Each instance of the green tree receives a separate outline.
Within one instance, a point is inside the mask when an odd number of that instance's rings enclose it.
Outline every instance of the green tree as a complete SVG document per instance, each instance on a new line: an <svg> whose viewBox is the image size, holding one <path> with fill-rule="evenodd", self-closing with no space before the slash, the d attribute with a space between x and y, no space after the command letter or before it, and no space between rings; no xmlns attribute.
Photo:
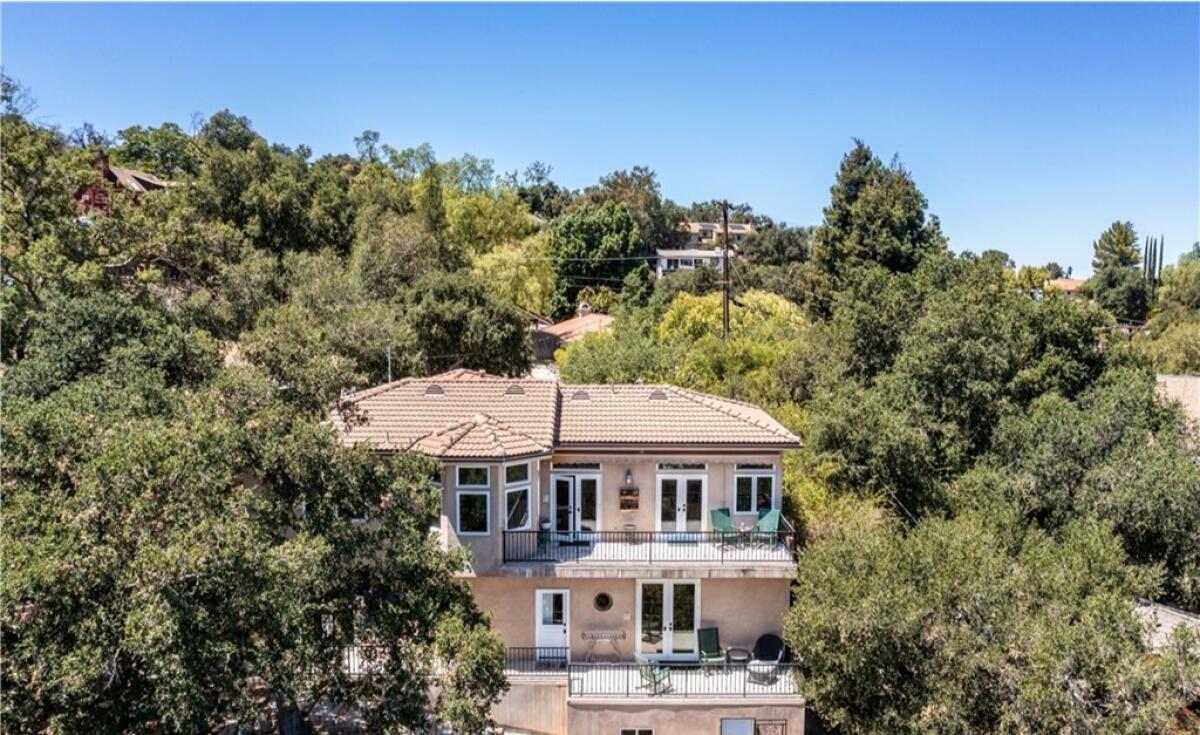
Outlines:
<svg viewBox="0 0 1200 735"><path fill-rule="evenodd" d="M536 160L526 168L518 184L515 171L512 175L512 184L521 200L525 202L532 214L545 220L551 220L565 213L572 203L574 197L570 191L556 183L550 177L553 167Z"/></svg>
<svg viewBox="0 0 1200 735"><path fill-rule="evenodd" d="M855 734L1006 732L1024 734L1055 732L1126 733L1166 732L1185 699L1186 684L1200 674L1200 639L1182 632L1159 661L1147 656L1146 630L1133 613L1134 596L1153 594L1155 578L1127 565L1121 547L1103 524L1079 520L1064 529L1059 537L974 515L950 520L926 520L910 533L850 534L814 544L800 557L793 606L785 621L786 635L799 667L799 685L811 707L838 731Z"/></svg>
<svg viewBox="0 0 1200 735"><path fill-rule="evenodd" d="M404 325L412 334L411 348L420 373L434 373L455 367L474 368L501 375L520 375L529 370L531 357L527 318L509 302L501 300L486 284L465 271L453 273L435 272L422 277L404 297Z"/></svg>
<svg viewBox="0 0 1200 735"><path fill-rule="evenodd" d="M813 235L812 258L816 268L813 287L816 292L813 306L822 314L827 314L834 294L840 289L847 271L865 262L875 262L894 272L912 272L926 255L945 251L946 242L936 216L927 215L927 201L917 188L910 174L896 162L885 166L864 143L856 140L854 148L844 156L834 185L831 189L831 201L824 211L824 219Z"/></svg>
<svg viewBox="0 0 1200 735"><path fill-rule="evenodd" d="M778 225L759 230L741 245L740 252L743 256L755 262L781 266L793 263L806 261L809 256L809 242L812 235L812 228L792 228L782 222Z"/></svg>
<svg viewBox="0 0 1200 735"><path fill-rule="evenodd" d="M401 295L418 277L441 268L440 248L416 217L399 215L390 210L364 221L357 234L349 263L370 296L378 299L389 300Z"/></svg>
<svg viewBox="0 0 1200 735"><path fill-rule="evenodd" d="M118 132L118 145L111 150L114 162L134 168L146 170L167 179L174 179L184 176L194 176L198 174L202 164L201 147L176 124L168 122L156 127L131 126Z"/></svg>
<svg viewBox="0 0 1200 735"><path fill-rule="evenodd" d="M586 188L577 200L577 206L601 207L608 204L624 205L635 220L644 247L650 254L656 249L679 247L685 240L685 234L680 231L679 226L683 219L683 210L668 200L664 200L654 171L642 166L636 166L629 170L621 170L602 177L597 185Z"/></svg>
<svg viewBox="0 0 1200 735"><path fill-rule="evenodd" d="M586 286L605 285L618 286L626 275L637 266L643 247L639 228L627 205L610 202L598 206L585 205L560 218L555 224L550 234L549 253L557 262L558 278L555 309L555 314L562 315L572 312L579 290Z"/></svg>
<svg viewBox="0 0 1200 735"><path fill-rule="evenodd" d="M340 448L328 428L289 412L270 383L254 375L227 373L210 385L172 391L149 374L116 365L108 373L84 378L41 400L6 400L4 431L3 579L0 583L6 695L0 715L16 731L203 733L234 719L250 726L270 708L299 713L316 691L357 702L374 730L423 727L431 711L448 726L476 733L487 723L487 711L504 686L501 645L455 575L464 559L441 551L426 529L438 501L428 482L429 463L408 456L381 463L364 451ZM379 645L379 670L352 681L342 667L343 648L352 643ZM373 507L374 524L355 527L348 517Z"/></svg>
<svg viewBox="0 0 1200 735"><path fill-rule="evenodd" d="M1135 268L1123 266L1109 266L1097 272L1086 284L1086 289L1099 305L1121 321L1144 321L1150 310L1151 286Z"/></svg>
<svg viewBox="0 0 1200 735"><path fill-rule="evenodd" d="M1131 268L1141 262L1141 251L1135 230L1131 222L1114 221L1093 244L1094 252L1092 266L1097 272L1111 267L1122 268Z"/></svg>
<svg viewBox="0 0 1200 735"><path fill-rule="evenodd" d="M999 421L993 448L982 464L964 479L958 493L962 502L986 504L998 496L1013 504L1029 519L1052 531L1084 516L1111 521L1132 560L1144 564L1161 564L1167 569L1167 598L1190 608L1200 605L1200 528L1200 470L1194 462L1194 437L1177 411L1159 404L1151 375L1124 371L1107 374L1103 380L1073 401L1051 394L1037 401L1027 414L1014 413Z"/></svg>

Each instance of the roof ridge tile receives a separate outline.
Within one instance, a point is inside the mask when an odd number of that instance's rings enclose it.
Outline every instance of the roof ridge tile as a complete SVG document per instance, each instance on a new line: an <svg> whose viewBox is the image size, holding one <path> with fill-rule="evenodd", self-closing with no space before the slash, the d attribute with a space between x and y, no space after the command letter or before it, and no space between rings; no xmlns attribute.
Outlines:
<svg viewBox="0 0 1200 735"><path fill-rule="evenodd" d="M767 424L753 417L729 410L724 404L727 399L675 386L665 386L685 398L701 404L781 437L799 439L780 424L776 427ZM753 406L730 398L728 402L745 407ZM752 407L761 412L761 408Z"/></svg>

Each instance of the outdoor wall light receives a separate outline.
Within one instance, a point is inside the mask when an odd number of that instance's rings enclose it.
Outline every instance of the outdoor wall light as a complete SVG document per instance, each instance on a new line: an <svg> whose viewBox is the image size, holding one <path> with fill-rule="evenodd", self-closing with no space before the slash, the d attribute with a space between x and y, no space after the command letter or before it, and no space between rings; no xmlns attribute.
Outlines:
<svg viewBox="0 0 1200 735"><path fill-rule="evenodd" d="M624 479L625 485L630 486L633 484L633 477L631 469L627 469Z"/></svg>

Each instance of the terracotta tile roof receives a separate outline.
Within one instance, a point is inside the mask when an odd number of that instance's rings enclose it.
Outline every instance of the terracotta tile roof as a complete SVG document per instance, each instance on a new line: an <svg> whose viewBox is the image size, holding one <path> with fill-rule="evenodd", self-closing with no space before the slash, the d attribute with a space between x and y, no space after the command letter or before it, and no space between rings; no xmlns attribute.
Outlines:
<svg viewBox="0 0 1200 735"><path fill-rule="evenodd" d="M589 333L603 331L609 329L616 318L608 314L590 313L562 321L542 329L542 333L556 337L563 342L572 342Z"/></svg>
<svg viewBox="0 0 1200 735"><path fill-rule="evenodd" d="M495 458L548 453L553 447L556 425L558 393L555 383L528 379L508 379L477 371L457 369L427 378L408 378L361 391L345 398L329 418L344 443L369 445L381 450L411 449L434 456Z"/></svg>
<svg viewBox="0 0 1200 735"><path fill-rule="evenodd" d="M469 370L455 370L427 378L408 378L356 393L346 398L330 418L344 444L366 444L383 451L411 449L432 456L461 459L501 459L550 453L557 447L606 446L686 446L799 447L801 441L759 407L667 385L571 385L531 379L509 379Z"/></svg>
<svg viewBox="0 0 1200 735"><path fill-rule="evenodd" d="M560 444L739 445L800 445L800 440L760 408L744 403L667 385L562 385L561 414L558 439Z"/></svg>
<svg viewBox="0 0 1200 735"><path fill-rule="evenodd" d="M503 458L534 455L546 453L549 447L530 436L514 430L506 424L485 414L477 414L471 419L454 426L447 427L418 438L407 447L427 455L448 458L471 458L488 457Z"/></svg>
<svg viewBox="0 0 1200 735"><path fill-rule="evenodd" d="M154 189L164 188L174 186L175 182L163 180L149 173L126 168L114 165L107 166L118 182L128 189L139 193Z"/></svg>
<svg viewBox="0 0 1200 735"><path fill-rule="evenodd" d="M1077 292L1086 284L1086 280L1069 278L1059 278L1048 280L1044 282L1043 288L1048 290L1053 289L1061 291L1065 293L1072 294Z"/></svg>

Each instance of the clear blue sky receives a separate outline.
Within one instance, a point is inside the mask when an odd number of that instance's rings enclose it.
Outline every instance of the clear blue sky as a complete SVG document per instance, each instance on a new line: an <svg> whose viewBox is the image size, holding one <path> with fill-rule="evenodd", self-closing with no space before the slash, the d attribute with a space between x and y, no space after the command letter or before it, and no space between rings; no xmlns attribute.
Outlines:
<svg viewBox="0 0 1200 735"><path fill-rule="evenodd" d="M552 165L559 183L578 189L611 170L642 164L657 170L665 194L680 203L717 198L751 202L759 211L794 224L818 223L840 157L859 136L885 159L898 153L929 200L956 250L1004 249L1020 263L1060 262L1086 273L1092 240L1114 219L1132 219L1141 234L1166 234L1168 261L1200 238L1200 4L1152 5L338 5L4 5L0 11L4 70L34 90L40 119L68 130L87 120L110 134L131 124L182 123L225 107L249 117L268 140L308 145L318 153L351 150L353 136L370 127L397 148L429 141L442 158L473 152L507 171L539 159Z"/></svg>

